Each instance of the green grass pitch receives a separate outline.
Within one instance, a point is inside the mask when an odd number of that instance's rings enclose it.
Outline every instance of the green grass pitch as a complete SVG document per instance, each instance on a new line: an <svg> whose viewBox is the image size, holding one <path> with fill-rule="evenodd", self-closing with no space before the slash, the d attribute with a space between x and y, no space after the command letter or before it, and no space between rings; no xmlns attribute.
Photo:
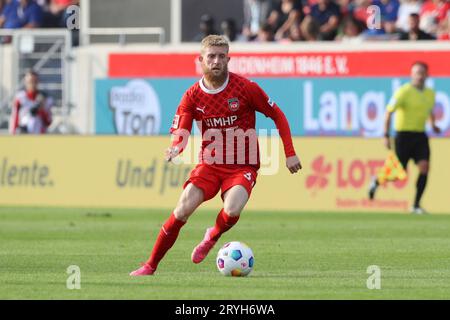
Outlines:
<svg viewBox="0 0 450 320"><path fill-rule="evenodd" d="M217 212L200 209L183 228L177 241L161 263L156 276L132 278L127 275L147 258L161 225L168 215L168 211L111 209L3 208L0 211L0 299L246 299L450 299L450 215L415 216L406 214L278 212L244 212L238 224L223 236L206 260L197 266L190 261L191 251L203 237L205 229L213 223ZM223 277L215 267L215 257L220 246L231 240L245 241L255 253L255 266L251 276L244 278ZM66 289L67 268L71 265L78 265L81 271L81 290ZM368 290L366 283L369 275L366 270L372 264L381 268L381 289Z"/></svg>

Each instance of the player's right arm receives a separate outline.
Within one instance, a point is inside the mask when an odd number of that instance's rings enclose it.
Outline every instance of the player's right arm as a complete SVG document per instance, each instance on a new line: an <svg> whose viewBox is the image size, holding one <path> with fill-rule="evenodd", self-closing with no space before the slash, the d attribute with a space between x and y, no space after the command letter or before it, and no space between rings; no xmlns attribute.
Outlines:
<svg viewBox="0 0 450 320"><path fill-rule="evenodd" d="M194 107L191 99L187 92L183 96L173 120L170 132L172 135L172 145L166 149L165 154L165 160L170 161L177 156L182 153L185 148L187 144L188 140L192 127L192 123L194 119L194 113L193 111Z"/></svg>
<svg viewBox="0 0 450 320"><path fill-rule="evenodd" d="M385 116L384 121L384 144L387 149L391 149L391 145L390 132L392 116L395 111L402 105L404 97L404 92L403 87L400 88L396 90L396 91L390 100L386 108Z"/></svg>
<svg viewBox="0 0 450 320"><path fill-rule="evenodd" d="M16 98L13 105L10 121L10 125L9 129L11 134L16 134L17 130L17 129L19 126L19 117L20 103L18 99Z"/></svg>
<svg viewBox="0 0 450 320"><path fill-rule="evenodd" d="M392 115L393 113L387 110L385 114L384 125L384 144L386 148L390 150L391 148L391 144L390 135L389 131L390 131Z"/></svg>

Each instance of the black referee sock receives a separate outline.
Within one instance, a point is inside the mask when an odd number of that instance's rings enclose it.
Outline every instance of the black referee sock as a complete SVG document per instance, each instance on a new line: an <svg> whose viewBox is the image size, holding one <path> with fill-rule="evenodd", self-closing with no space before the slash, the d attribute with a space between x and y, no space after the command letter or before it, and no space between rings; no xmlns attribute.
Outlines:
<svg viewBox="0 0 450 320"><path fill-rule="evenodd" d="M419 174L416 185L416 195L414 205L416 207L420 207L420 201L421 199L426 186L428 174Z"/></svg>

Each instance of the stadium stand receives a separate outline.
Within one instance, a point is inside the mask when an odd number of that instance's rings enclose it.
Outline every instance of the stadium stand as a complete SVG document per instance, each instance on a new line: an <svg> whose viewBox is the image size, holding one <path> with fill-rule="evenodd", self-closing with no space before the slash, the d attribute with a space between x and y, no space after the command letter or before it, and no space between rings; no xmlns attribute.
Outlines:
<svg viewBox="0 0 450 320"><path fill-rule="evenodd" d="M349 28L349 23L359 22L357 30L362 27L361 33L365 36L357 38L363 40L396 40L397 36L389 37L376 37L376 35L392 34L399 32L408 32L410 28L409 18L412 13L418 14L420 18L420 30L430 35L434 38L444 40L448 37L448 25L450 5L449 0L292 0L241 0L234 3L233 9L241 11L242 19L234 20L241 35L234 38L239 41L252 41L256 39L259 31L267 28L267 24L271 26L275 35L274 39L269 41L312 41L315 37L310 35L319 24L319 35L316 40L334 40L341 41L346 33L345 28ZM0 25L4 28L18 28L26 26L24 21L7 19L6 15L15 15L16 10L10 10L20 5L32 12L29 17L35 17L33 26L50 28L65 27L65 21L68 17L64 10L71 5L79 5L79 0L0 0L0 7L1 12ZM367 9L372 5L379 6L381 17L381 26L377 33L366 31L372 31L367 26L367 22L370 17ZM221 19L220 12L213 10L208 10L199 21L214 31L214 22L219 24L232 18ZM190 28L199 29L194 19L188 19L191 24ZM195 41L199 41L199 36L188 38ZM395 22L395 29L391 26ZM35 5L40 6L38 10Z"/></svg>

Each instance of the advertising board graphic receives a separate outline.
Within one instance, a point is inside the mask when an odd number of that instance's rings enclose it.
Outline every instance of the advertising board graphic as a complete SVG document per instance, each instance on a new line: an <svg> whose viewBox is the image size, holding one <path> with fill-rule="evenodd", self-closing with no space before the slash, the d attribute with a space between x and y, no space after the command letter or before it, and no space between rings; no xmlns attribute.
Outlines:
<svg viewBox="0 0 450 320"><path fill-rule="evenodd" d="M170 143L169 137L113 136L84 137L80 136L19 136L15 137L0 137L0 205L84 207L110 207L155 208L163 210L172 210L179 198L183 185L196 162L195 157L187 157L195 161L183 161L178 164L164 162L163 152ZM375 201L368 201L367 190L371 177L382 166L387 154L381 139L348 138L342 137L311 137L307 138L294 138L294 145L304 167L298 174L293 175L284 167L285 160L281 142L277 144L274 153L272 144L260 138L261 158L266 160L270 158L273 163L265 164L274 167L276 171L260 170L247 209L269 210L273 211L286 210L298 212L313 211L352 211L407 212L414 197L417 169L411 162L408 168L408 178L401 182L388 184L379 188ZM431 139L431 169L427 188L423 197L423 206L432 213L450 213L447 184L450 179L450 170L445 170L450 156L450 139ZM220 196L205 203L200 207L218 210L222 207ZM184 152L188 153L196 151L189 146ZM191 139L194 145L199 137Z"/></svg>
<svg viewBox="0 0 450 320"><path fill-rule="evenodd" d="M385 108L395 90L409 79L405 78L350 77L348 78L260 78L254 79L280 107L287 116L293 135L300 136L348 136L381 137L383 133L383 124ZM137 79L97 79L95 85L95 107L96 113L95 134L153 134L168 135L174 114L183 94L199 78L157 78L136 80ZM437 125L444 131L439 137L450 137L450 77L448 78L431 78L427 84L437 90L435 110ZM257 112L257 129L275 129L274 121ZM434 135L429 128L427 133Z"/></svg>

